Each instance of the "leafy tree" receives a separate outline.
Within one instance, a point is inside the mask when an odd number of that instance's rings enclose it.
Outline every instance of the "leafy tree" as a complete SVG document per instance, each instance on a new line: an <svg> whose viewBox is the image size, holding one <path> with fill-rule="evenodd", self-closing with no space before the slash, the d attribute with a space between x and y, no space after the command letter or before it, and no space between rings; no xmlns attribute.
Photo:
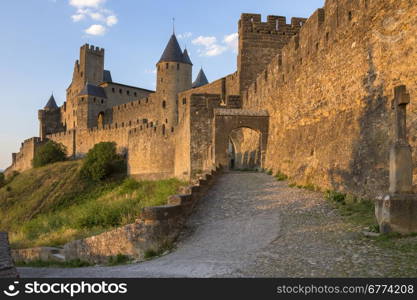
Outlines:
<svg viewBox="0 0 417 300"><path fill-rule="evenodd" d="M116 149L116 143L112 142L102 142L97 144L91 149L90 149L85 158L83 165L81 169L81 174L83 177L91 179L95 181L99 181L107 177L114 172L121 171L121 165L123 165L124 160L117 154Z"/></svg>
<svg viewBox="0 0 417 300"><path fill-rule="evenodd" d="M43 166L52 163L66 160L66 147L60 143L57 143L53 141L49 140L49 141L42 145L36 150L35 155L33 160L33 164L34 168Z"/></svg>

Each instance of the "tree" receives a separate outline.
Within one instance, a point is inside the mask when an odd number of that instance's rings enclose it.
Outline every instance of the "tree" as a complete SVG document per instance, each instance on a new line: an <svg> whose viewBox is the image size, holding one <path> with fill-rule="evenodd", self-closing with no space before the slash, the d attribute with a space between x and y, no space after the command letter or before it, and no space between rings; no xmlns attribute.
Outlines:
<svg viewBox="0 0 417 300"><path fill-rule="evenodd" d="M66 160L66 150L65 146L60 143L57 143L53 141L49 140L44 144L37 148L36 152L35 153L33 161L33 166L36 167L34 168L43 166L52 163Z"/></svg>
<svg viewBox="0 0 417 300"><path fill-rule="evenodd" d="M83 177L91 179L95 181L99 181L105 178L115 171L118 171L123 160L116 152L116 143L112 142L102 142L97 144L91 149L90 149L85 158L83 165L81 169L81 174Z"/></svg>

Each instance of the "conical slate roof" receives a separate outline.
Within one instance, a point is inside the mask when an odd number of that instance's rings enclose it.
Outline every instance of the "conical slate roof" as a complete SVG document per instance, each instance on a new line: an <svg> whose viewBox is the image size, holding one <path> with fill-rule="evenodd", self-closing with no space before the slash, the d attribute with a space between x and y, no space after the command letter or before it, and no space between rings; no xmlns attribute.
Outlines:
<svg viewBox="0 0 417 300"><path fill-rule="evenodd" d="M54 98L53 94L52 94L44 108L45 109L57 109L58 107Z"/></svg>
<svg viewBox="0 0 417 300"><path fill-rule="evenodd" d="M201 68L198 74L196 79L192 84L192 88L196 88L207 84L209 83L205 74L202 68Z"/></svg>
<svg viewBox="0 0 417 300"><path fill-rule="evenodd" d="M86 84L82 91L77 95L80 96L85 96L83 95L94 96L103 98L107 98L106 95L105 90L101 87L93 85L87 82L86 83Z"/></svg>
<svg viewBox="0 0 417 300"><path fill-rule="evenodd" d="M112 78L111 73L109 70L104 70L103 73L103 82L112 82Z"/></svg>
<svg viewBox="0 0 417 300"><path fill-rule="evenodd" d="M163 62L172 62L191 63L188 56L188 61L185 59L176 37L173 33L158 63Z"/></svg>
<svg viewBox="0 0 417 300"><path fill-rule="evenodd" d="M183 53L184 62L189 64L192 65L192 63L188 54L188 52L186 48Z"/></svg>

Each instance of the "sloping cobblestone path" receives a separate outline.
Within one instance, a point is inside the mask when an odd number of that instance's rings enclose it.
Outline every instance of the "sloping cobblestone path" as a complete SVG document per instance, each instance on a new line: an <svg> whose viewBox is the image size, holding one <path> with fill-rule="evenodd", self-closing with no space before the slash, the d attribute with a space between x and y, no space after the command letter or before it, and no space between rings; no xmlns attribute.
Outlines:
<svg viewBox="0 0 417 300"><path fill-rule="evenodd" d="M289 188L285 182L278 182L273 177L262 173L242 172L233 172L224 174L201 202L188 222L187 227L173 252L159 258L145 262L111 267L100 266L81 268L18 268L22 277L370 277L417 276L416 266L409 263L409 258L394 251L379 248L360 234L361 229L346 223L338 214L323 198L323 194L294 188Z"/></svg>

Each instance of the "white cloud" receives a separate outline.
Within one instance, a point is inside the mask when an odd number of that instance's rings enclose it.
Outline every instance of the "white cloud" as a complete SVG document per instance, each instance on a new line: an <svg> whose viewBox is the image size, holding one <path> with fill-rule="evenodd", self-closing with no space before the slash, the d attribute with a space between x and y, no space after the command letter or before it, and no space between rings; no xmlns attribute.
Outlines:
<svg viewBox="0 0 417 300"><path fill-rule="evenodd" d="M114 12L104 7L106 0L69 0L69 5L78 9L75 14L71 16L73 22L78 22L87 20L92 21L96 23L85 29L85 32L91 35L103 35L107 32L108 28L117 24L118 23L118 19ZM102 24L97 24L97 22L100 23Z"/></svg>
<svg viewBox="0 0 417 300"><path fill-rule="evenodd" d="M90 34L88 35L100 36L104 35L106 33L106 29L103 25L97 24L93 24L85 30L85 33Z"/></svg>
<svg viewBox="0 0 417 300"><path fill-rule="evenodd" d="M70 0L69 3L72 6L79 8L83 8L88 7L97 8L106 2L106 0Z"/></svg>
<svg viewBox="0 0 417 300"><path fill-rule="evenodd" d="M229 49L230 49L235 53L239 52L238 51L238 33L233 33L229 35L227 35L225 36L223 40L223 41Z"/></svg>
<svg viewBox="0 0 417 300"><path fill-rule="evenodd" d="M215 56L219 55L225 51L226 49L227 48L217 43L217 38L213 36L200 36L193 40L192 39L192 44L196 45L201 46L204 48L197 51L201 54L199 55L208 56Z"/></svg>
<svg viewBox="0 0 417 300"><path fill-rule="evenodd" d="M74 22L78 22L84 19L85 19L85 15L83 14L74 14L76 15L72 15L71 17L73 21Z"/></svg>
<svg viewBox="0 0 417 300"><path fill-rule="evenodd" d="M101 13L97 12L90 12L89 15L93 20L97 21L101 21L105 19L105 18Z"/></svg>
<svg viewBox="0 0 417 300"><path fill-rule="evenodd" d="M118 19L115 15L111 15L106 18L106 22L107 26L112 26L118 23Z"/></svg>
<svg viewBox="0 0 417 300"><path fill-rule="evenodd" d="M229 50L237 53L237 49L238 47L237 43L238 39L238 33L234 33L225 36L221 42L218 42L216 37L212 36L200 36L193 40L192 39L192 44L203 47L203 49L198 49L198 53L203 56L216 56L221 54Z"/></svg>
<svg viewBox="0 0 417 300"><path fill-rule="evenodd" d="M179 39L186 39L191 37L192 35L192 33L190 32L184 32L186 33L182 33L177 36Z"/></svg>

